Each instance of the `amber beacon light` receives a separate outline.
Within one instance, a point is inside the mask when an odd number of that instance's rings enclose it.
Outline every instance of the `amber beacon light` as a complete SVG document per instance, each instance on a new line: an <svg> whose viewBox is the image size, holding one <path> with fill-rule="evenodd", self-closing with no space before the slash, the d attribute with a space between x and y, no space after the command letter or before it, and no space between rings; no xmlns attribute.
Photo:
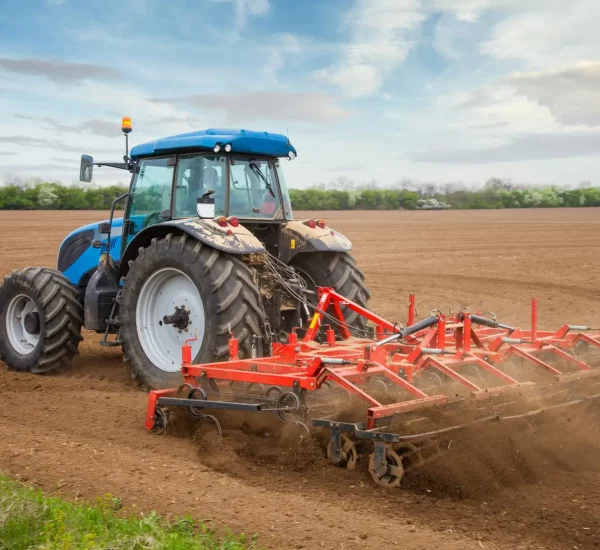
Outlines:
<svg viewBox="0 0 600 550"><path fill-rule="evenodd" d="M121 128L123 132L127 134L131 132L132 130L132 122L130 117L123 117L122 120L122 126Z"/></svg>

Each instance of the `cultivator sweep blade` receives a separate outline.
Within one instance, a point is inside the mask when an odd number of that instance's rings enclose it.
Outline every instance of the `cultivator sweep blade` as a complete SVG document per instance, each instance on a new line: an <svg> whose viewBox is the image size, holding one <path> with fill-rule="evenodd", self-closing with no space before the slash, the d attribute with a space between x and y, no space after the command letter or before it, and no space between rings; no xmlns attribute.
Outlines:
<svg viewBox="0 0 600 550"><path fill-rule="evenodd" d="M442 441L455 431L486 422L522 418L600 398L600 330L578 325L564 325L554 332L537 330L537 300L532 300L531 327L522 329L498 322L495 317L465 310L446 316L435 310L429 317L416 321L415 296L410 295L407 327L386 320L328 288L318 288L318 305L307 329L290 332L285 343L273 344L271 356L240 359L235 335L229 338L229 361L192 365L191 347L187 341L182 350L182 385L176 389L150 391L146 419L147 430L165 430L167 422L166 408L185 407L195 418L212 420L220 430L220 420L208 412L223 410L273 414L308 431L310 426L329 431L328 458L333 463L353 469L365 444L372 445L368 469L377 485L397 487L406 471L418 466L440 451ZM364 338L354 337L344 319L343 308L356 312L371 324Z"/></svg>

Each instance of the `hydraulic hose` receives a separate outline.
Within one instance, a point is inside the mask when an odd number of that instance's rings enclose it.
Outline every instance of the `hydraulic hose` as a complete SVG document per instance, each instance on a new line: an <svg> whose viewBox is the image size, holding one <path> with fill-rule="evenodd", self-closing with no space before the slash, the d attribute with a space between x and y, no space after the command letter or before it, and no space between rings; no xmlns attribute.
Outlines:
<svg viewBox="0 0 600 550"><path fill-rule="evenodd" d="M422 330L431 327L437 323L438 317L436 316L431 316L412 325L408 327L402 329L398 332L389 336L384 339L377 342L377 345L383 345L398 339L404 339L404 338Z"/></svg>
<svg viewBox="0 0 600 550"><path fill-rule="evenodd" d="M475 315L470 315L471 321L474 323L491 328L499 328L509 330L515 330L515 327L514 327L500 323L496 320L481 316ZM465 314L463 313L458 317L462 320L464 320Z"/></svg>

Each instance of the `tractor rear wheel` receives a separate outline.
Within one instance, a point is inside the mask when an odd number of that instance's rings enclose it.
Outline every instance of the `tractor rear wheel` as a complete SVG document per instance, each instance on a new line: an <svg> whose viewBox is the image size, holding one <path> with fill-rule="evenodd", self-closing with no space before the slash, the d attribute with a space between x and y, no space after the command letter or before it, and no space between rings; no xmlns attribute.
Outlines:
<svg viewBox="0 0 600 550"><path fill-rule="evenodd" d="M291 265L297 270L306 282L309 289L313 289L317 287L332 287L340 294L363 307L366 307L370 294L364 283L364 274L358 267L353 257L344 252L316 252L298 255L293 261ZM365 336L367 322L364 318L342 306L342 311L344 315L346 324L350 327L350 332L355 336ZM332 327L339 333L338 327L332 322ZM334 314L331 307L328 313ZM326 318L322 323L327 324Z"/></svg>
<svg viewBox="0 0 600 550"><path fill-rule="evenodd" d="M83 322L83 308L78 298L76 290L62 273L52 269L41 267L29 267L23 270L17 270L5 277L0 290L0 359L6 362L8 368L15 371L42 374L69 366L78 350Z"/></svg>
<svg viewBox="0 0 600 550"><path fill-rule="evenodd" d="M168 234L164 239L153 239L148 248L140 248L138 257L130 263L119 301L119 321L126 361L131 362L132 374L144 388L153 389L179 386L181 382L181 347L187 339L198 338L190 342L195 363L207 363L226 359L228 355L228 341L230 330L239 341L240 357L250 357L253 335L261 335L264 323L258 288L253 281L251 270L236 256L218 251L185 235Z"/></svg>

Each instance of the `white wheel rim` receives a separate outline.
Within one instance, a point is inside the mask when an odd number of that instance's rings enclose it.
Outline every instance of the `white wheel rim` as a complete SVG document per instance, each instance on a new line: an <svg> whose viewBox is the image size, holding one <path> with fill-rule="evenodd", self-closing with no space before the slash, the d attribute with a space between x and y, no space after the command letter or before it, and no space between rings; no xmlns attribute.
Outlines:
<svg viewBox="0 0 600 550"><path fill-rule="evenodd" d="M186 274L176 268L164 268L152 274L144 284L139 294L136 311L136 321L138 337L144 352L150 361L158 368L166 372L178 372L181 367L181 350L186 339L197 336L197 340L190 342L193 358L197 355L201 347L205 329L205 310L201 296L196 286ZM177 308L183 306L189 313L189 323L185 329L179 329L163 322L164 316L174 314Z"/></svg>
<svg viewBox="0 0 600 550"><path fill-rule="evenodd" d="M6 324L9 343L16 352L22 355L30 355L38 345L40 338L39 328L36 333L30 334L25 327L25 318L28 313L38 313L38 309L33 300L24 293L13 298L9 304L7 310Z"/></svg>

